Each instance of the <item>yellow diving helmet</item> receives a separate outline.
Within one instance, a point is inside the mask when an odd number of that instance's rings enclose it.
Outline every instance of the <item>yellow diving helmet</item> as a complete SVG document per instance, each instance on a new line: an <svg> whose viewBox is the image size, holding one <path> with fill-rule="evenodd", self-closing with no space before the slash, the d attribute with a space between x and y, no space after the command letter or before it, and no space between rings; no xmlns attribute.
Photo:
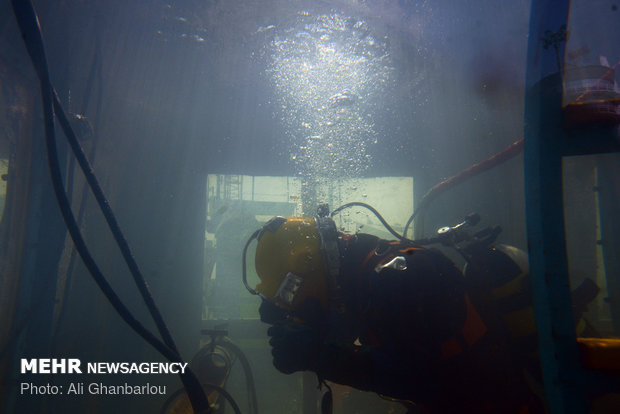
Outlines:
<svg viewBox="0 0 620 414"><path fill-rule="evenodd" d="M338 248L338 235L334 222L328 217L290 217L286 218L277 216L273 218L251 236L243 251L243 281L248 291L289 310L294 310L308 298L316 298L323 307L327 309L329 292L339 288L337 281L340 264L340 256ZM253 289L248 286L246 275L246 255L248 246L253 239L257 239L255 264L260 283Z"/></svg>

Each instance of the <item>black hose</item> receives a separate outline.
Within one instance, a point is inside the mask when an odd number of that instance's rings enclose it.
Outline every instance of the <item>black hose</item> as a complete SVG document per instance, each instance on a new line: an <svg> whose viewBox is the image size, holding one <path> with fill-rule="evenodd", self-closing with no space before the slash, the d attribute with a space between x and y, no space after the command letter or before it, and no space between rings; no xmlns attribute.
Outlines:
<svg viewBox="0 0 620 414"><path fill-rule="evenodd" d="M72 150L99 205L102 212L128 266L136 284L156 325L162 336L167 346L178 353L177 348L159 311L150 292L150 290L132 254L127 241L122 233L115 216L89 162L86 157L72 128L58 97L50 83L50 93L53 98L54 109L60 125L68 140ZM41 47L42 59L45 59L42 41L41 39ZM47 72L47 63L42 67Z"/></svg>
<svg viewBox="0 0 620 414"><path fill-rule="evenodd" d="M81 168L110 229L143 299L165 343L173 350L178 353L175 343L155 303L148 286L134 258L128 243L123 234L108 201L78 140L71 126L61 103L50 82L48 72L47 76L53 101L54 109L61 127L67 138L76 159ZM45 63L41 66L41 60L45 62L45 56L43 44L41 37L41 44L37 46L38 62L32 61L35 65L47 72L47 64ZM37 70L39 77L43 75ZM33 8L34 18L37 18ZM13 0L14 4L20 0ZM30 1L24 0L25 3Z"/></svg>
<svg viewBox="0 0 620 414"><path fill-rule="evenodd" d="M249 361L241 349L230 340L219 340L218 344L231 351L234 355L238 357L244 371L246 379L246 389L248 396L250 414L258 414L257 392L256 391L254 378Z"/></svg>
<svg viewBox="0 0 620 414"><path fill-rule="evenodd" d="M250 244L254 239L257 239L262 230L260 229L254 232L250 237L246 243L243 250L242 255L242 281L244 285L249 292L254 295L259 295L257 296L264 297L261 293L250 287L247 281L247 251Z"/></svg>
<svg viewBox="0 0 620 414"><path fill-rule="evenodd" d="M165 343L173 350L178 353L177 348L159 311L150 292L150 290L131 252L129 245L122 232L114 214L104 193L83 150L80 145L57 95L52 87L51 90L55 113L58 118L59 123L68 140L74 154L96 199L129 269L150 313L153 318L160 333Z"/></svg>
<svg viewBox="0 0 620 414"><path fill-rule="evenodd" d="M51 83L45 52L37 15L29 0L10 0L23 39L40 81L48 163L53 187L63 218L77 250L93 278L106 297L125 322L165 357L174 362L183 362L175 348L167 343L163 343L139 322L126 307L111 287L101 272L87 248L73 215L69 201L65 193L57 152L54 125L54 114L53 109L55 100L61 110L58 100ZM192 371L180 375L194 409L195 413L211 413L210 406L197 378ZM68 136L71 146L80 163L80 156L85 160L84 155L76 140L77 147L71 142L71 138L76 139L63 112L59 110L61 124L65 123L68 127ZM88 168L84 172L91 183L93 175L92 169ZM111 214L107 201L104 197L103 202Z"/></svg>
<svg viewBox="0 0 620 414"><path fill-rule="evenodd" d="M402 241L409 242L415 242L412 240L408 239L402 235L401 235L395 231L379 213L378 211L368 204L360 202L353 202L342 205L330 213L332 217L344 209L356 206L364 207L372 212L389 232L397 238Z"/></svg>
<svg viewBox="0 0 620 414"><path fill-rule="evenodd" d="M100 73L100 49L101 49L98 31L96 31L94 51L88 78L86 84L86 90L82 100L82 104L79 108L80 113L84 114L88 114L88 108L91 98L91 94L96 74ZM75 161L72 156L69 160L68 173L66 189L69 200L72 200L75 169ZM101 96L101 84L99 84L98 91ZM82 222L78 218L78 223ZM94 158L90 157L88 158L92 160ZM69 109L71 111L70 106Z"/></svg>
<svg viewBox="0 0 620 414"><path fill-rule="evenodd" d="M100 30L96 30L95 35L95 49L89 77L87 84L89 87L84 96L81 109L82 113L86 114L90 100L91 90L90 84L95 83L94 77L97 81L97 87L96 106L93 129L93 143L88 158L91 161L95 159L98 143L97 135L101 115L103 88L103 83L101 65L101 49ZM51 341L53 347L56 343L56 339L61 329L66 313L67 306L65 300L68 297L76 261L76 250L71 248L69 263L67 267L59 314L57 319ZM87 181L82 184L81 198L77 218L77 223L79 227L83 221L86 210L86 204L88 191L86 191ZM68 199L72 201L72 194L68 191L72 189L72 181L68 177L67 181ZM74 174L75 169L73 157L70 158L71 163L68 169L71 178Z"/></svg>
<svg viewBox="0 0 620 414"><path fill-rule="evenodd" d="M407 237L406 236L409 226L410 226L414 219L422 209L422 208L424 204L422 202L419 207L414 210L414 211L407 221L403 231L403 236Z"/></svg>
<svg viewBox="0 0 620 414"><path fill-rule="evenodd" d="M121 230L102 189L101 188L90 164L87 159L71 127L57 95L54 92L54 106L60 124L68 139L70 145L95 197L124 258L129 268L134 280L159 331L165 343L173 350L178 353L177 348L165 323L155 303L149 288L132 254L128 244Z"/></svg>

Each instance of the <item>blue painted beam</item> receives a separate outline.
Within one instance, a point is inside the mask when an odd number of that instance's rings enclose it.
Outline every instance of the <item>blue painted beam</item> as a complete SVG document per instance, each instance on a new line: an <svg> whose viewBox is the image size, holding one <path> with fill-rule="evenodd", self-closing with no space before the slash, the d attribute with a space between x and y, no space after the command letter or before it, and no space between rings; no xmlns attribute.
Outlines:
<svg viewBox="0 0 620 414"><path fill-rule="evenodd" d="M562 90L561 76L565 46L564 35L568 18L569 1L533 0L531 9L526 82L527 91L525 111L524 148L524 163L528 244L534 304L539 338L539 350L544 378L546 401L552 414L584 413L588 411L585 390L580 384L582 378L571 302L565 239L562 187L562 158L566 136L561 126L562 120L561 106Z"/></svg>

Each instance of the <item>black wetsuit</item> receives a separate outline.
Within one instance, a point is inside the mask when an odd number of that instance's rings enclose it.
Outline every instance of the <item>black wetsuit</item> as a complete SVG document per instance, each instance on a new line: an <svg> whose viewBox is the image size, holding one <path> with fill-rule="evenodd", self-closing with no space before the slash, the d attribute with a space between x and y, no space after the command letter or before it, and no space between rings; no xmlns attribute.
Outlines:
<svg viewBox="0 0 620 414"><path fill-rule="evenodd" d="M361 345L328 339L323 347L316 371L324 379L400 399L410 400L421 405L430 413L520 413L532 398L522 374L521 359L499 334L485 325L472 303L462 274L449 259L437 251L382 240L370 235L360 234L342 243L341 284L351 323L358 327L358 340Z"/></svg>

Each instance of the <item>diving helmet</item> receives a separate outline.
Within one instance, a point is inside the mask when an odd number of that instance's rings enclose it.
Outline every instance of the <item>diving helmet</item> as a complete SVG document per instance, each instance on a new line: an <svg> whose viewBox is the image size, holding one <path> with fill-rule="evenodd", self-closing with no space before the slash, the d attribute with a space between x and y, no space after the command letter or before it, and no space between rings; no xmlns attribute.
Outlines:
<svg viewBox="0 0 620 414"><path fill-rule="evenodd" d="M243 262L244 284L249 291L288 310L294 310L308 298L317 299L323 308L327 308L329 291L338 288L337 278L340 266L340 254L338 248L338 234L333 220L328 217L282 217L278 216L270 220L259 230L252 235L244 250ZM247 248L253 239L257 239L255 259L256 270L260 281L254 289L248 286L246 278L246 258Z"/></svg>

